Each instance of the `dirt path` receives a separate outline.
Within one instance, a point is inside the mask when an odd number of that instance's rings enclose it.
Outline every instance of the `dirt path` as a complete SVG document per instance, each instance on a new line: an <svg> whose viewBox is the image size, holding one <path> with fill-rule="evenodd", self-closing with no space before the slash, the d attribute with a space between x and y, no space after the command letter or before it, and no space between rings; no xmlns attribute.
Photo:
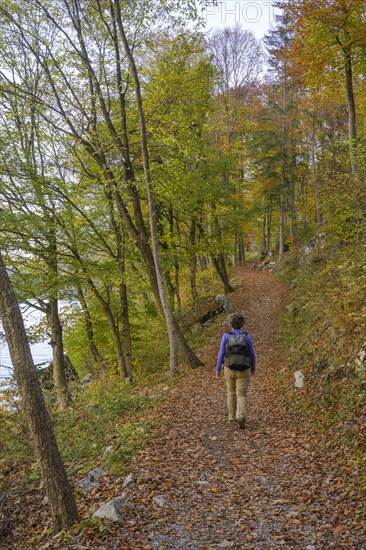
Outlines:
<svg viewBox="0 0 366 550"><path fill-rule="evenodd" d="M116 496L123 493L130 504L124 523L105 523L102 531L87 523L61 538L50 541L40 548L119 550L174 550L231 548L249 550L276 549L325 550L332 549L366 549L366 528L360 521L361 503L353 502L347 491L348 481L327 452L319 452L319 439L306 424L288 413L276 387L275 373L284 366L276 347L276 336L284 289L269 273L252 272L249 268L237 273L239 288L230 298L237 310L243 312L247 320L245 329L252 334L259 366L250 388L247 428L240 431L235 424L227 422L224 380L215 378L215 366L221 335L229 326L222 324L211 342L202 349L200 355L206 366L192 371L173 386L166 401L151 412L151 420L157 423L156 434L136 456L131 471L135 483L123 490L121 481L110 479L108 492ZM82 505L96 509L106 497L102 489Z"/></svg>
<svg viewBox="0 0 366 550"><path fill-rule="evenodd" d="M338 476L327 456L317 452L314 436L287 413L275 389L274 372L282 367L281 358L275 350L279 312L284 290L270 274L247 271L239 273L242 285L232 298L236 308L244 313L247 319L246 330L252 334L258 358L258 372L250 388L248 425L244 432L226 421L224 380L218 381L214 375L214 368L223 325L212 344L205 348L202 355L207 365L178 383L168 401L160 411L162 421L156 437L137 458L135 470L150 480L130 488L127 495L132 504L129 522L129 534L116 544L114 548L189 549L233 548L242 549L290 548L313 550L334 548L359 549L366 548L366 531L355 519L358 506L347 498L345 483Z"/></svg>

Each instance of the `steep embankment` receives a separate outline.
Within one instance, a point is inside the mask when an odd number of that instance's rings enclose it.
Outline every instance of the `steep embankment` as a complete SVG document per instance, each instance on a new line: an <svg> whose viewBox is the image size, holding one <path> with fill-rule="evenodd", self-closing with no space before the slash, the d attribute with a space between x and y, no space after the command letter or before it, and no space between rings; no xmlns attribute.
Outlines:
<svg viewBox="0 0 366 550"><path fill-rule="evenodd" d="M223 323L218 329L217 336L200 352L206 366L192 372L176 384L164 404L153 412L159 422L155 437L135 458L132 474L137 483L126 489L126 497L130 504L127 521L122 525L111 524L104 533L80 534L62 544L62 548L187 549L233 548L240 549L291 548L295 549L366 549L365 525L360 516L360 505L347 492L349 480L342 477L342 471L334 468L331 455L319 451L318 438L306 424L288 414L276 387L276 371L284 367L280 353L276 348L276 334L284 289L270 274L253 272L248 269L236 274L242 286L230 297L236 308L244 313L247 319L246 329L252 334L258 358L258 370L250 389L248 426L244 431L226 421L225 393L224 382L215 378L214 369L221 334L228 326ZM115 495L122 493L121 484L116 484Z"/></svg>

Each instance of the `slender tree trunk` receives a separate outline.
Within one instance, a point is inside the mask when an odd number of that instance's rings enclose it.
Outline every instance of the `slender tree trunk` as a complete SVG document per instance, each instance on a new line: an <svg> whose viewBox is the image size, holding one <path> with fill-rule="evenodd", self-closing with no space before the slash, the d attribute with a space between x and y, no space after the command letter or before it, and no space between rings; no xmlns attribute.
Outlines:
<svg viewBox="0 0 366 550"><path fill-rule="evenodd" d="M180 270L178 259L178 258L175 259L174 272L174 276L176 293L177 303L177 309L179 316L182 312L182 305L180 291L180 280L179 276Z"/></svg>
<svg viewBox="0 0 366 550"><path fill-rule="evenodd" d="M79 253L75 248L71 248L71 251L78 262L83 273L86 281L99 303L106 316L109 325L111 330L115 345L115 349L117 358L117 363L119 371L122 377L128 378L128 375L125 363L124 356L119 333L113 314L109 304L99 292L90 276L89 275L81 257Z"/></svg>
<svg viewBox="0 0 366 550"><path fill-rule="evenodd" d="M234 290L229 281L229 277L227 272L225 255L221 252L218 257L219 262L221 271L223 275L226 282L225 285L226 290L227 288L227 292L233 292Z"/></svg>
<svg viewBox="0 0 366 550"><path fill-rule="evenodd" d="M51 294L47 308L47 319L49 323L51 331L51 342L53 361L53 379L56 392L58 406L62 409L66 407L69 403L69 399L65 369L64 356L63 335L62 326L60 320L58 308L58 255L56 233L54 225L54 220L52 220L51 228L49 232L49 242L51 259L47 262L48 264L52 287Z"/></svg>
<svg viewBox="0 0 366 550"><path fill-rule="evenodd" d="M131 379L132 375L132 346L130 324L129 318L128 291L126 282L125 259L125 231L123 219L119 211L115 200L116 196L113 192L113 188L111 185L104 190L108 201L111 224L115 237L117 249L117 263L119 274L119 290L123 346L119 343L118 348L123 356L123 360L119 360L118 362L121 373L125 378ZM126 178L131 177L131 170L128 165L126 169ZM116 221L116 206L118 218ZM128 152L127 146L125 151Z"/></svg>
<svg viewBox="0 0 366 550"><path fill-rule="evenodd" d="M124 356L123 350L118 329L111 309L109 305L99 293L92 287L96 297L102 308L106 316L109 326L111 330L114 342L117 360L118 369L121 376L125 379L130 377L127 371Z"/></svg>
<svg viewBox="0 0 366 550"><path fill-rule="evenodd" d="M262 225L262 233L263 253L263 257L266 257L268 254L267 232L267 205L265 205L264 209Z"/></svg>
<svg viewBox="0 0 366 550"><path fill-rule="evenodd" d="M90 356L92 363L94 363L104 370L108 369L107 368L107 364L105 360L99 351L95 343L94 338L94 331L93 324L89 309L85 299L84 293L80 287L77 290L78 298L84 315L84 319L88 348Z"/></svg>
<svg viewBox="0 0 366 550"><path fill-rule="evenodd" d="M315 195L316 207L316 213L317 221L319 229L321 228L322 224L322 219L320 207L319 187L318 183L317 170L316 147L316 143L315 120L315 112L312 115L312 135L311 148L312 170L313 182Z"/></svg>
<svg viewBox="0 0 366 550"><path fill-rule="evenodd" d="M121 308L122 324L123 346L123 351L124 361L127 378L132 379L132 346L130 325L129 316L129 312L127 290L127 286L124 282L120 284L120 300Z"/></svg>
<svg viewBox="0 0 366 550"><path fill-rule="evenodd" d="M180 316L182 312L182 305L180 287L180 271L179 254L179 250L176 250L174 260L174 276L176 292L177 304L177 311ZM177 219L176 222L176 230L178 241L181 244L181 238L179 224ZM174 218L172 218L172 224L174 224ZM173 209L172 214L173 216ZM178 345L179 347L179 340Z"/></svg>
<svg viewBox="0 0 366 550"><path fill-rule="evenodd" d="M295 183L293 178L291 178L290 189L290 211L291 215L290 224L290 235L293 243L296 243L297 238L298 234L297 223L297 216L295 204L296 193L295 188Z"/></svg>
<svg viewBox="0 0 366 550"><path fill-rule="evenodd" d="M207 258L203 256L199 256L199 261L200 265L201 273L204 273L208 268L208 263ZM202 277L201 275L201 280L202 290L203 292L207 292L208 284L207 277L203 275Z"/></svg>
<svg viewBox="0 0 366 550"><path fill-rule="evenodd" d="M238 233L238 258L239 266L244 266L246 261L245 245L244 244L243 232L242 228L239 228Z"/></svg>
<svg viewBox="0 0 366 550"><path fill-rule="evenodd" d="M58 532L79 520L76 506L57 444L50 419L39 384L37 376L19 307L0 253L0 315L2 319L8 343L15 376L31 435L36 456L41 468L45 491L48 499L52 517L54 531Z"/></svg>
<svg viewBox="0 0 366 550"><path fill-rule="evenodd" d="M132 379L132 345L129 312L127 287L126 280L124 246L125 246L124 239L123 226L117 232L118 244L117 242L118 250L118 263L120 279L119 291L120 297L121 316L122 324L123 351L124 365L123 373L126 374L126 378Z"/></svg>
<svg viewBox="0 0 366 550"><path fill-rule="evenodd" d="M58 406L61 408L65 408L69 402L69 398L65 371L64 356L63 335L62 326L60 320L58 308L58 299L50 299L47 309L47 317L51 332L51 342L53 361L53 379L56 392Z"/></svg>
<svg viewBox="0 0 366 550"><path fill-rule="evenodd" d="M177 371L178 365L178 352L176 334L176 325L167 296L161 264L157 230L155 201L150 171L148 147L147 146L147 135L144 110L143 108L139 77L134 58L128 42L126 36L122 22L119 1L117 0L116 5L118 16L118 24L121 37L125 52L130 65L130 69L133 77L138 111L140 130L141 149L146 186L148 203L149 217L151 238L154 261L159 292L166 322L169 340L170 354L170 372L173 376Z"/></svg>
<svg viewBox="0 0 366 550"><path fill-rule="evenodd" d="M234 237L234 252L232 262L233 267L236 268L239 266L239 240L238 231L236 231Z"/></svg>
<svg viewBox="0 0 366 550"><path fill-rule="evenodd" d="M345 74L349 116L349 137L350 157L352 174L356 173L358 169L357 160L357 137L356 114L356 105L354 92L351 47L347 46L345 47L341 45L343 51L344 57ZM337 38L340 45L340 42L338 36Z"/></svg>
<svg viewBox="0 0 366 550"><path fill-rule="evenodd" d="M197 301L198 299L197 282L197 258L195 254L194 254L190 256L190 279L191 293L193 302Z"/></svg>
<svg viewBox="0 0 366 550"><path fill-rule="evenodd" d="M289 186L290 196L290 234L293 245L297 243L298 237L297 211L296 208L296 184L295 179L293 175L296 169L296 150L294 142L294 135L295 131L294 118L292 117L290 122L291 124L291 132L290 143L289 147L291 156L291 164L292 170L290 174L290 182Z"/></svg>
<svg viewBox="0 0 366 550"><path fill-rule="evenodd" d="M134 226L132 225L124 204L117 193L117 204L131 231L131 235L143 258L147 272L151 288L160 312L164 317L164 312L159 291L153 255L149 244L145 238L143 233L139 234L136 232ZM176 336L179 348L189 366L193 368L202 365L202 363L189 346L185 338L179 325L173 315L173 324L174 322Z"/></svg>
<svg viewBox="0 0 366 550"><path fill-rule="evenodd" d="M267 254L271 254L271 239L272 219L272 197L269 202L267 214Z"/></svg>
<svg viewBox="0 0 366 550"><path fill-rule="evenodd" d="M230 293L234 291L233 287L230 284L226 268L225 260L223 254L221 254L217 257L212 259L215 268L223 284L225 293Z"/></svg>
<svg viewBox="0 0 366 550"><path fill-rule="evenodd" d="M189 241L191 249L190 260L190 284L191 288L192 300L195 301L198 299L197 284L197 260L196 255L194 251L196 242L196 219L193 217L191 220L191 225L190 230Z"/></svg>
<svg viewBox="0 0 366 550"><path fill-rule="evenodd" d="M285 222L285 204L286 182L286 150L287 142L286 144L287 128L287 71L285 65L284 74L283 105L282 135L281 156L281 179L280 202L280 217L279 240L279 257L281 261L284 259L284 244Z"/></svg>

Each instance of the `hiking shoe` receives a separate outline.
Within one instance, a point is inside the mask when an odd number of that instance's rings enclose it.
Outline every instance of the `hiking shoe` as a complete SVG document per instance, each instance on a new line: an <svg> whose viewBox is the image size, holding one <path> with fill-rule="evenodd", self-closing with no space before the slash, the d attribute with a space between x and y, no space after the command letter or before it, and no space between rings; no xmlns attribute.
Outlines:
<svg viewBox="0 0 366 550"><path fill-rule="evenodd" d="M245 428L246 420L244 417L240 417L238 420L238 425L240 429L244 429Z"/></svg>

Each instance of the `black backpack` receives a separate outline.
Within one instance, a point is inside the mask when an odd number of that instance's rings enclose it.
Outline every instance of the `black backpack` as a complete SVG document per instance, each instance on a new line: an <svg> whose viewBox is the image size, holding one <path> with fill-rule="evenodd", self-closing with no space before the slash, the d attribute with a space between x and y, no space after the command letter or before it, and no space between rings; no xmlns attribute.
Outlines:
<svg viewBox="0 0 366 550"><path fill-rule="evenodd" d="M246 336L247 333L237 334L233 331L228 332L229 336L225 348L225 358L224 365L230 369L233 370L243 371L251 367L251 363Z"/></svg>

